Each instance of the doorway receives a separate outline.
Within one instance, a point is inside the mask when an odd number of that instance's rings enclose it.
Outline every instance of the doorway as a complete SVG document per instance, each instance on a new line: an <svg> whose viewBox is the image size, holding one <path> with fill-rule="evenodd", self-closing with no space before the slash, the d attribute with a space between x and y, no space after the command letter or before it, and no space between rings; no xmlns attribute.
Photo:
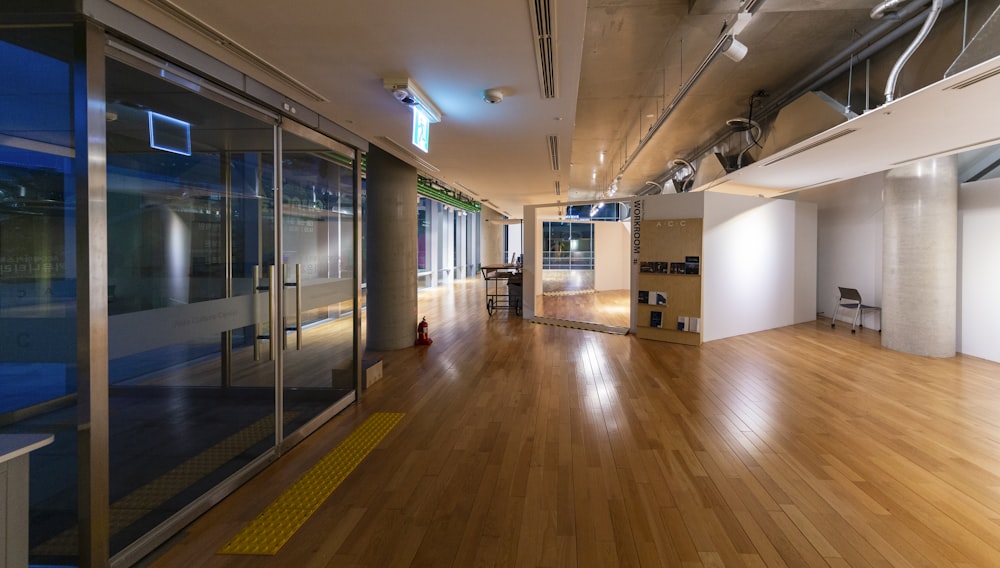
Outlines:
<svg viewBox="0 0 1000 568"><path fill-rule="evenodd" d="M543 217L540 225L541 293L536 292L535 313L542 318L627 329L629 324L629 292L627 250L628 228L628 208L624 203L570 205L548 220Z"/></svg>

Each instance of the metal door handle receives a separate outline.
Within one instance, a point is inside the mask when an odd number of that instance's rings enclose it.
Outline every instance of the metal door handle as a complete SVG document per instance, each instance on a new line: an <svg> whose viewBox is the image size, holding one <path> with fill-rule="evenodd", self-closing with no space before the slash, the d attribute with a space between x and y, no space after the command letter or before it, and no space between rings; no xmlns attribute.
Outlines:
<svg viewBox="0 0 1000 568"><path fill-rule="evenodd" d="M271 348L269 352L269 360L274 360L273 342L270 342L271 335L270 324L273 320L274 316L273 299L273 292L270 283L273 282L274 266L269 267L270 280L268 286L262 286L261 283L262 270L260 265L254 265L252 277L253 297L254 334L253 343L253 361L260 361L260 356L261 344L264 340L268 340L271 344ZM256 298L258 294L267 289L269 293L269 311L271 318L268 322L268 333L264 334L264 325L260 320Z"/></svg>
<svg viewBox="0 0 1000 568"><path fill-rule="evenodd" d="M302 297L301 274L301 264L295 264L295 282L288 282L287 277L283 274L283 280L285 288L290 287L295 288L295 326L285 326L284 345L287 350L287 332L291 331L295 331L296 336L295 347L296 350L301 350L302 344ZM283 265L283 273L285 269Z"/></svg>
<svg viewBox="0 0 1000 568"><path fill-rule="evenodd" d="M269 284L268 288L269 294L269 312L270 316L269 325L269 354L270 360L274 360L276 353L276 342L274 339L277 333L277 308L275 295L276 269L274 264L269 267Z"/></svg>

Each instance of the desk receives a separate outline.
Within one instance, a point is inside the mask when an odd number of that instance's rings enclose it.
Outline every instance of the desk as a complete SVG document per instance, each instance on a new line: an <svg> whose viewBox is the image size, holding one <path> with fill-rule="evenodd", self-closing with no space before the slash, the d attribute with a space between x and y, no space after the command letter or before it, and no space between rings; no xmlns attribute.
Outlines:
<svg viewBox="0 0 1000 568"><path fill-rule="evenodd" d="M522 286L523 282L519 264L499 264L481 266L481 271L485 281L486 289L486 308L491 317L496 310L501 309L513 310L517 315L521 313ZM506 290L501 290L501 283L505 286Z"/></svg>
<svg viewBox="0 0 1000 568"><path fill-rule="evenodd" d="M0 568L26 568L28 564L28 551L29 453L53 442L53 435L43 434L10 434L0 436L0 540L3 544L0 548Z"/></svg>

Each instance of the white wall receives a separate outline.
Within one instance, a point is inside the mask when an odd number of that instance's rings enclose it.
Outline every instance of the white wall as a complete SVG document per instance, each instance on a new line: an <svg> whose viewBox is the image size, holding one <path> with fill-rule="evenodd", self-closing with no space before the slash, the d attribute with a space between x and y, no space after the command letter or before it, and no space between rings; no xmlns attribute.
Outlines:
<svg viewBox="0 0 1000 568"><path fill-rule="evenodd" d="M522 316L527 319L532 319L535 315L535 300L536 294L540 294L542 290L542 270L541 266L542 258L541 221L538 217L538 208L533 206L525 206L522 225L524 242L523 261Z"/></svg>
<svg viewBox="0 0 1000 568"><path fill-rule="evenodd" d="M818 309L817 302L818 229L818 208L815 203L800 202L796 201L795 230L795 303L793 316L796 322L801 322L814 320Z"/></svg>
<svg viewBox="0 0 1000 568"><path fill-rule="evenodd" d="M1000 362L1000 252L1000 181L995 179L961 185L959 196L959 214L958 335L957 350L962 353L994 361Z"/></svg>
<svg viewBox="0 0 1000 568"><path fill-rule="evenodd" d="M481 220L480 245L480 265L487 265L504 263L503 238L505 227L503 223L503 216L489 207L483 207L480 214Z"/></svg>
<svg viewBox="0 0 1000 568"><path fill-rule="evenodd" d="M815 205L788 200L710 193L705 196L705 208L702 265L703 341L709 341L809 321L815 318L815 284L816 250L809 245L815 242Z"/></svg>
<svg viewBox="0 0 1000 568"><path fill-rule="evenodd" d="M594 222L595 272L595 291L618 290L629 290L629 278L630 264L628 256L630 224L615 222Z"/></svg>
<svg viewBox="0 0 1000 568"><path fill-rule="evenodd" d="M882 305L882 251L883 209L882 194L884 183L884 172L832 185L823 188L799 193L798 200L818 203L818 223L817 311L827 317L832 316L838 297L838 286L856 288L866 303ZM877 328L879 314L868 313L863 324L868 327Z"/></svg>

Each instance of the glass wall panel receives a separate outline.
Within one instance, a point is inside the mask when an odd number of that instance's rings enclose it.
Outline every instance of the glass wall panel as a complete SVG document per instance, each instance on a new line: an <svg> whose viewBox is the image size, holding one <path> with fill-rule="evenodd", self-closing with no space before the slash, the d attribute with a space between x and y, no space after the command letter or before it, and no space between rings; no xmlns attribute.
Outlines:
<svg viewBox="0 0 1000 568"><path fill-rule="evenodd" d="M480 252L480 214L463 210L426 197L420 197L418 203L417 237L418 261L418 289L450 284L454 279L474 278L479 276Z"/></svg>
<svg viewBox="0 0 1000 568"><path fill-rule="evenodd" d="M353 220L354 187L352 161L343 154L331 150L332 143L312 134L283 130L281 162L282 194L282 249L281 270L284 282L283 317L284 336L283 391L283 420L285 436L289 435L335 403L354 397L353 302L354 293Z"/></svg>
<svg viewBox="0 0 1000 568"><path fill-rule="evenodd" d="M273 152L275 125L272 119L237 108L192 86L175 83L117 60L107 61L107 214L108 224L111 552L119 551L275 446L274 371L266 340L269 280L259 267L274 264Z"/></svg>
<svg viewBox="0 0 1000 568"><path fill-rule="evenodd" d="M543 222L543 269L578 270L594 270L594 261L593 225L589 223Z"/></svg>
<svg viewBox="0 0 1000 568"><path fill-rule="evenodd" d="M77 317L76 222L72 101L73 29L37 27L25 30L0 27L0 237L0 433L53 433L54 443L31 454L29 551L33 562L76 561L75 541L67 548L54 544L54 537L73 528L77 518L77 458L76 435L77 413L76 322Z"/></svg>

